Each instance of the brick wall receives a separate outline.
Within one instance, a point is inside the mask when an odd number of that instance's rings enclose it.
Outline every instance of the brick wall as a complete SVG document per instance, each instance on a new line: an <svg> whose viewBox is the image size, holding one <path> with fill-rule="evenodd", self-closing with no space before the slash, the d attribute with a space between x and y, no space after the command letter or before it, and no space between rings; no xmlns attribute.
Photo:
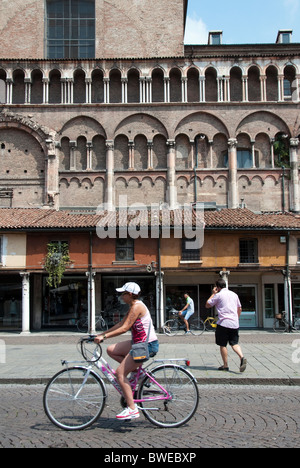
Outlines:
<svg viewBox="0 0 300 468"><path fill-rule="evenodd" d="M183 30L184 4L183 0L143 0L138 1L114 0L107 2L103 0L96 0L96 56L105 58L177 56L183 54ZM44 9L45 1L39 0L1 0L0 9L0 48L2 58L45 58L44 43L45 32L44 23L45 13Z"/></svg>

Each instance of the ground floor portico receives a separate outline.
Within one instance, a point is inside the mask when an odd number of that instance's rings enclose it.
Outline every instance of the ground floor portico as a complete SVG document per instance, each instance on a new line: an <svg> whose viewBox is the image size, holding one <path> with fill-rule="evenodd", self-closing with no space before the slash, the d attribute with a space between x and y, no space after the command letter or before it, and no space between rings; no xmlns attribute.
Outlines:
<svg viewBox="0 0 300 468"><path fill-rule="evenodd" d="M288 311L290 306L292 316L296 318L300 318L300 275L291 275L290 287L282 272L270 273L249 273L221 271L222 272L208 272L202 273L192 272L182 273L172 272L165 272L164 283L165 315L168 320L168 311L173 309L180 310L184 305L184 293L188 293L194 301L196 313L204 320L215 312L212 310L208 311L205 307L205 303L210 296L211 292L216 280L221 276L228 282L228 287L239 295L242 305L243 310L240 319L240 328L245 329L269 329L273 327L275 315L283 311Z"/></svg>
<svg viewBox="0 0 300 468"><path fill-rule="evenodd" d="M142 291L142 299L147 305L151 313L156 329L160 330L161 326L169 317L171 309L181 310L185 304L184 294L188 293L195 303L195 313L203 319L215 312L205 309L205 304L210 295L215 282L222 275L228 282L228 287L239 295L243 308L240 323L241 329L272 329L275 315L284 310L288 310L290 299L292 316L296 318L300 318L300 275L291 274L290 295L288 283L281 272L252 273L228 272L177 272L163 271L160 275L151 273L144 275L125 274L120 272L112 274L97 272L83 272L65 276L58 288L52 288L47 285L47 275L38 273L18 273L1 275L0 296L0 331L16 331L24 334L39 330L62 330L75 329L77 320L85 316L90 316L92 330L95 318L101 311L109 326L112 326L123 318L127 310L115 290L128 281L135 281L140 284Z"/></svg>

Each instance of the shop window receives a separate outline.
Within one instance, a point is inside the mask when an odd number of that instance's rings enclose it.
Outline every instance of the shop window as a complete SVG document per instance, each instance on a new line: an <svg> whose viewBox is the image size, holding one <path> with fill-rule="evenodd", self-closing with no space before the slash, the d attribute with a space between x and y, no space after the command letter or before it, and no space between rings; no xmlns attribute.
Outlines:
<svg viewBox="0 0 300 468"><path fill-rule="evenodd" d="M132 239L117 239L116 242L116 261L125 262L130 261L134 261L134 240Z"/></svg>
<svg viewBox="0 0 300 468"><path fill-rule="evenodd" d="M198 299L199 295L197 286L181 285L166 285L166 311L165 309L166 316L166 320L174 318L173 314L177 311L182 310L186 304L186 300L183 294L187 294L194 300L195 313L194 317L197 317L199 315L198 310ZM203 303L204 305L206 300L203 299ZM209 290L208 295L211 290L209 286ZM204 317L206 318L207 313ZM206 298L206 294L204 297ZM200 300L201 303L201 297Z"/></svg>
<svg viewBox="0 0 300 468"><path fill-rule="evenodd" d="M199 262L201 259L201 249L197 247L197 240L190 240L183 238L182 241L182 255L181 260L184 261L195 261Z"/></svg>
<svg viewBox="0 0 300 468"><path fill-rule="evenodd" d="M0 330L17 330L21 329L22 325L22 284L20 276L16 277L2 277L0 287Z"/></svg>
<svg viewBox="0 0 300 468"><path fill-rule="evenodd" d="M268 319L268 318L273 319L275 315L275 302L274 285L272 284L265 284L265 288L264 286L265 292L265 318Z"/></svg>
<svg viewBox="0 0 300 468"><path fill-rule="evenodd" d="M47 48L47 55L49 59L56 59L69 58L74 59L78 58L85 59L95 57L95 0L47 0L47 17L46 26Z"/></svg>
<svg viewBox="0 0 300 468"><path fill-rule="evenodd" d="M73 277L69 278L63 278L62 282L56 289L48 286L45 278L44 277L43 312L43 327L62 327L66 328L75 326L77 320L88 314L88 304L87 281L86 277Z"/></svg>
<svg viewBox="0 0 300 468"><path fill-rule="evenodd" d="M240 263L243 264L253 264L258 263L258 243L257 239L240 239Z"/></svg>
<svg viewBox="0 0 300 468"><path fill-rule="evenodd" d="M297 262L300 263L300 239L298 239L297 242Z"/></svg>
<svg viewBox="0 0 300 468"><path fill-rule="evenodd" d="M128 311L128 305L124 303L119 293L117 293L116 289L121 287L128 282L136 282L141 287L141 299L149 309L155 328L156 326L156 292L155 279L152 275L146 276L124 276L120 275L118 276L106 276L102 277L102 285L101 289L102 293L102 309L104 317L110 327L122 320Z"/></svg>

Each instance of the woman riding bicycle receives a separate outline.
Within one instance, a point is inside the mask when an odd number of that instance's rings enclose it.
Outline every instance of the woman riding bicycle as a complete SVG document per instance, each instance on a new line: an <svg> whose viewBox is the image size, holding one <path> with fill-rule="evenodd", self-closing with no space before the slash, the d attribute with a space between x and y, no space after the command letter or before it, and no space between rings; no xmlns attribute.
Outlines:
<svg viewBox="0 0 300 468"><path fill-rule="evenodd" d="M121 321L106 332L99 335L95 338L95 343L100 343L107 339L115 337L125 333L131 329L132 335L132 340L122 342L108 346L107 351L109 356L120 364L116 371L116 375L124 394L127 404L127 408L115 417L119 419L131 419L139 417L139 412L137 407L134 403L132 391L130 383L127 377L130 372L135 372L141 363L135 363L130 353L132 344L139 343L147 341L148 333L150 326L150 333L148 342L149 354L153 357L158 351L159 345L149 310L143 302L138 299L141 290L138 284L131 282L126 284L121 288L116 289L121 295L123 301L129 305L129 310L122 321Z"/></svg>

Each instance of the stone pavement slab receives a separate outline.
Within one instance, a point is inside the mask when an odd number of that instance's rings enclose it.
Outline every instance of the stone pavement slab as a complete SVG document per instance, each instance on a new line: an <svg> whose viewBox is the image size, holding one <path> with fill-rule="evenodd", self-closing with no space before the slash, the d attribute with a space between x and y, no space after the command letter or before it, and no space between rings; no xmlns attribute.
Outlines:
<svg viewBox="0 0 300 468"><path fill-rule="evenodd" d="M300 334L286 334L280 335L273 333L255 331L251 332L241 331L240 336L240 343L248 363L245 373L241 374L239 370L239 359L229 346L229 372L221 372L217 370L222 363L218 347L214 344L214 333L205 333L199 337L191 336L169 337L159 334L160 350L157 359L171 359L187 358L191 361L190 369L200 384L215 384L219 383L234 384L261 384L300 385ZM46 383L49 378L62 369L61 360L76 361L83 361L76 345L82 335L73 333L33 333L27 336L0 333L0 342L2 351L6 350L0 361L0 383ZM104 356L110 363L114 365L106 355L107 342L103 346ZM128 338L123 336L113 341L121 341Z"/></svg>

